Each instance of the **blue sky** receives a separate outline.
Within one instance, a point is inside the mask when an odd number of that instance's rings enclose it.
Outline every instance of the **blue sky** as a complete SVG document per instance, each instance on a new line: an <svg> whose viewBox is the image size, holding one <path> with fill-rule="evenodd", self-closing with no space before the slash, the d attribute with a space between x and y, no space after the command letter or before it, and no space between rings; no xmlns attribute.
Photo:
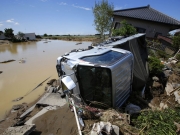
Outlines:
<svg viewBox="0 0 180 135"><path fill-rule="evenodd" d="M15 34L20 31L25 33L29 33L34 32L37 34L41 35L45 33L54 35L71 34L96 34L95 26L93 24L94 17L92 11L92 7L94 6L95 0L1 0L0 9L0 29L2 32L6 28L12 28ZM123 9L143 6L147 6L149 3L152 8L157 10L178 20L180 20L180 10L179 6L180 4L180 0L109 0L109 3L113 3L115 10L119 9Z"/></svg>

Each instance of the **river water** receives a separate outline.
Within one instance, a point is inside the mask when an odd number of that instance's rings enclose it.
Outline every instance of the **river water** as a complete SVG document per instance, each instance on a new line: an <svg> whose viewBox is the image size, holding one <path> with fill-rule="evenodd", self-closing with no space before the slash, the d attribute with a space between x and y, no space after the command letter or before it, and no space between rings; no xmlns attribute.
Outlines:
<svg viewBox="0 0 180 135"><path fill-rule="evenodd" d="M16 61L4 64L0 64L0 71L4 71L0 76L0 121L9 111L13 105L20 104L25 102L28 103L32 102L42 95L47 81L43 85L39 87L21 100L17 102L12 102L12 100L16 99L23 96L30 91L35 88L38 84L42 82L47 78L51 76L50 80L51 79L59 79L56 70L56 61L57 57L62 56L65 52L69 52L73 49L86 48L91 45L91 42L83 42L79 45L74 45L78 42L63 41L59 40L48 40L48 43L44 43L45 41L41 40L43 41L31 42L19 43L7 45L0 45L0 62L5 61L12 59L16 60ZM25 60L25 63L18 63L21 59Z"/></svg>

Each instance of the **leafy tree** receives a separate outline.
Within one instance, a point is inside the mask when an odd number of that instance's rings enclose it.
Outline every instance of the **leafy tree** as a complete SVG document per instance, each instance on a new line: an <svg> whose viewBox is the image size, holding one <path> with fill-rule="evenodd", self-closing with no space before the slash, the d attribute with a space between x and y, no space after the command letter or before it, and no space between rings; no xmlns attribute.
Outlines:
<svg viewBox="0 0 180 135"><path fill-rule="evenodd" d="M180 48L180 35L176 35L178 36L174 36L172 39L173 41L173 47L178 48Z"/></svg>
<svg viewBox="0 0 180 135"><path fill-rule="evenodd" d="M12 39L14 36L13 31L15 31L11 28L5 28L4 33L5 36Z"/></svg>
<svg viewBox="0 0 180 135"><path fill-rule="evenodd" d="M112 32L114 33L111 35L116 36L128 36L136 34L136 29L131 25L126 22L126 20L124 20L119 23L122 25L119 29L114 29Z"/></svg>
<svg viewBox="0 0 180 135"><path fill-rule="evenodd" d="M44 37L47 37L47 34L45 32Z"/></svg>
<svg viewBox="0 0 180 135"><path fill-rule="evenodd" d="M21 38L24 38L25 33L24 35L24 33L19 31L17 35Z"/></svg>
<svg viewBox="0 0 180 135"><path fill-rule="evenodd" d="M104 33L109 31L111 28L113 20L112 19L114 6L113 5L108 3L108 0L102 0L101 2L97 2L97 4L95 1L95 5L93 9L94 19L94 23L97 31L100 33L102 39L104 34Z"/></svg>

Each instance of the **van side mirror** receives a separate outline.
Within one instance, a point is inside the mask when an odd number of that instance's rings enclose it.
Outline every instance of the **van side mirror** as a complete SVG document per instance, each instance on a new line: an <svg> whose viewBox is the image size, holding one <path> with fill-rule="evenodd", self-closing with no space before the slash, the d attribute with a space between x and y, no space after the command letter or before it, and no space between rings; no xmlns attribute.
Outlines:
<svg viewBox="0 0 180 135"><path fill-rule="evenodd" d="M71 90L76 87L76 85L73 80L72 80L70 76L68 76L64 77L62 80L61 78L62 84L66 87L62 90L69 90L67 91Z"/></svg>

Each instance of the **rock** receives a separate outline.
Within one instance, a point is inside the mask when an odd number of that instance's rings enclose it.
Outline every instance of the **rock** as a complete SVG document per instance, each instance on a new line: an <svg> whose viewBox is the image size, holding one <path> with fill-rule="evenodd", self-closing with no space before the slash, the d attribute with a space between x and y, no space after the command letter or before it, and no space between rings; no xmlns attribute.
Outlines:
<svg viewBox="0 0 180 135"><path fill-rule="evenodd" d="M170 93L173 91L173 87L171 83L167 83L166 88L165 86L165 90L168 96L169 95L170 97Z"/></svg>
<svg viewBox="0 0 180 135"><path fill-rule="evenodd" d="M159 81L159 78L155 76L151 79L154 81Z"/></svg>
<svg viewBox="0 0 180 135"><path fill-rule="evenodd" d="M57 87L57 80L55 80L52 84L53 87Z"/></svg>
<svg viewBox="0 0 180 135"><path fill-rule="evenodd" d="M2 71L0 71L0 74L4 72Z"/></svg>
<svg viewBox="0 0 180 135"><path fill-rule="evenodd" d="M166 103L161 102L160 105L159 104L161 111L163 109L167 109L168 107Z"/></svg>
<svg viewBox="0 0 180 135"><path fill-rule="evenodd" d="M20 105L15 105L11 108L14 110L18 110L24 107L23 105L19 104Z"/></svg>
<svg viewBox="0 0 180 135"><path fill-rule="evenodd" d="M19 63L23 63L27 62L23 59L19 60Z"/></svg>
<svg viewBox="0 0 180 135"><path fill-rule="evenodd" d="M56 82L56 79L52 79L47 82L48 85L52 85L55 80Z"/></svg>
<svg viewBox="0 0 180 135"><path fill-rule="evenodd" d="M112 126L110 122L101 122L103 121L96 123L95 122L90 133L90 135L100 135L104 133L108 134L109 135L112 133Z"/></svg>
<svg viewBox="0 0 180 135"><path fill-rule="evenodd" d="M174 73L170 70L166 70L163 72L165 75L165 77L168 77Z"/></svg>
<svg viewBox="0 0 180 135"><path fill-rule="evenodd" d="M175 101L177 101L180 105L180 91L175 91L174 93L175 97Z"/></svg>
<svg viewBox="0 0 180 135"><path fill-rule="evenodd" d="M154 81L152 87L155 88L161 88L162 87L163 88L162 84L158 82Z"/></svg>
<svg viewBox="0 0 180 135"><path fill-rule="evenodd" d="M179 87L180 87L180 84L178 83L172 83L173 88L175 89Z"/></svg>
<svg viewBox="0 0 180 135"><path fill-rule="evenodd" d="M115 125L112 125L113 131L112 135L119 135L119 127Z"/></svg>

